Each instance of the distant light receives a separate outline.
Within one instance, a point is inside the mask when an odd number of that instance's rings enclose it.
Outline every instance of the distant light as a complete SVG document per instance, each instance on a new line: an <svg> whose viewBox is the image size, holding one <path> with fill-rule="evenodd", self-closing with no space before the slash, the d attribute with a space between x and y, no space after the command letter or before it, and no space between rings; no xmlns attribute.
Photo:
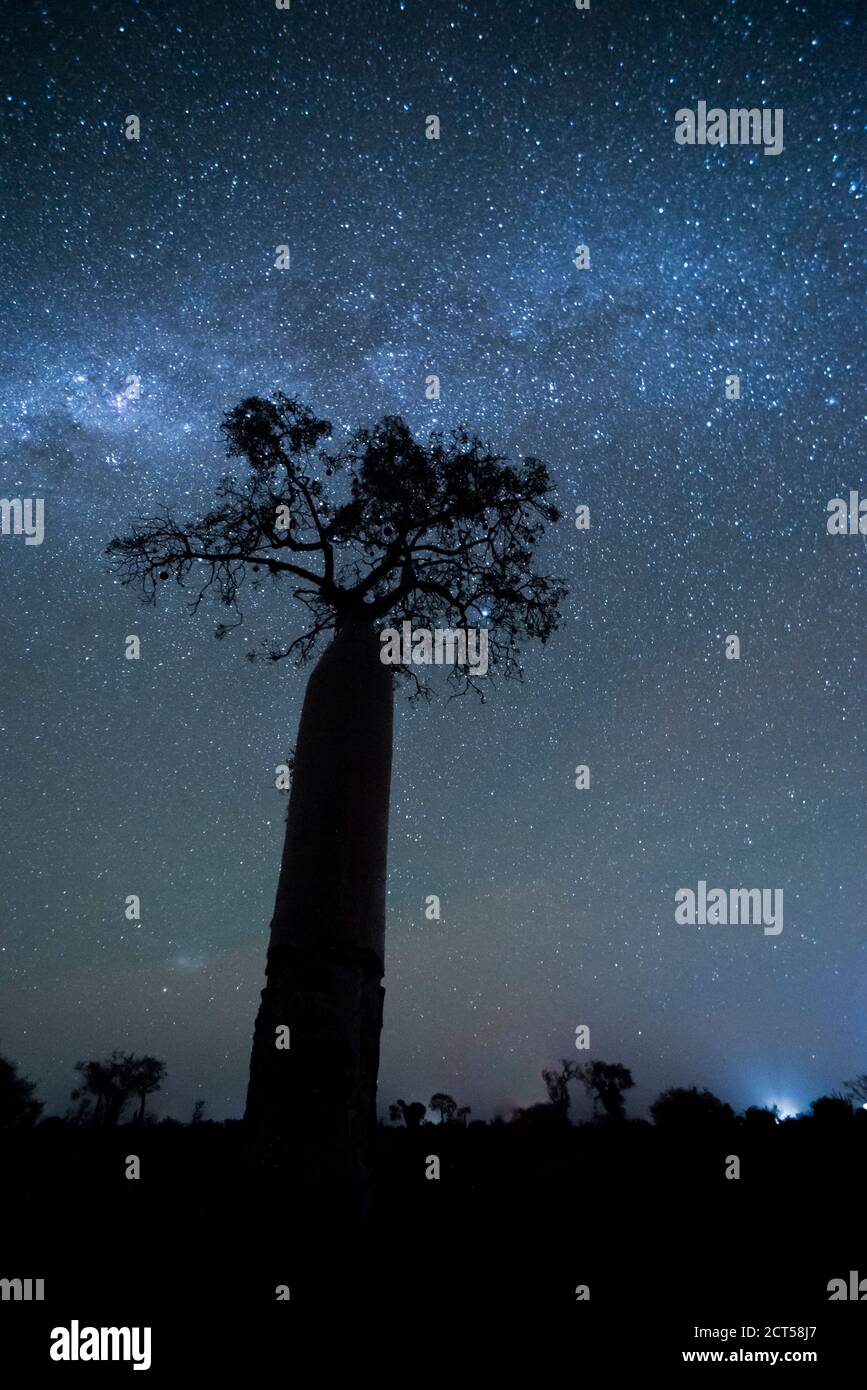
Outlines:
<svg viewBox="0 0 867 1390"><path fill-rule="evenodd" d="M800 1112L798 1106L794 1103L786 1099L770 1100L766 1102L767 1108L775 1111L778 1122L796 1117Z"/></svg>

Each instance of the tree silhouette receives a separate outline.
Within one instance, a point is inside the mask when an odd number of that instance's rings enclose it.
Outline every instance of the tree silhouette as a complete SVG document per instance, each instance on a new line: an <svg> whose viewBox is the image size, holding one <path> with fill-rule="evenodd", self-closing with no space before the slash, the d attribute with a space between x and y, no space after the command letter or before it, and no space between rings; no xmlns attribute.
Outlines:
<svg viewBox="0 0 867 1390"><path fill-rule="evenodd" d="M427 1107L419 1102L413 1102L408 1105L402 1098L394 1105L390 1106L390 1116L395 1123L401 1117L407 1129L418 1129L425 1117Z"/></svg>
<svg viewBox="0 0 867 1390"><path fill-rule="evenodd" d="M772 1131L779 1120L779 1116L776 1107L772 1108L751 1106L744 1111L743 1120L745 1127L755 1133L768 1133Z"/></svg>
<svg viewBox="0 0 867 1390"><path fill-rule="evenodd" d="M150 1055L137 1060L133 1089L140 1102L137 1118L137 1123L143 1123L147 1095L154 1093L159 1090L166 1074L166 1065Z"/></svg>
<svg viewBox="0 0 867 1390"><path fill-rule="evenodd" d="M609 1120L621 1121L625 1114L625 1099L624 1092L635 1085L630 1070L621 1064L610 1064L600 1061L592 1061L576 1067L575 1074L593 1098L595 1112L600 1104Z"/></svg>
<svg viewBox="0 0 867 1390"><path fill-rule="evenodd" d="M568 1115L571 1099L568 1088L570 1082L578 1077L579 1069L575 1062L565 1058L561 1063L562 1070L550 1069L543 1069L542 1076L549 1098L548 1102L515 1109L512 1115L512 1122L524 1128L532 1127L536 1129L559 1129L568 1124Z"/></svg>
<svg viewBox="0 0 867 1390"><path fill-rule="evenodd" d="M446 1123L452 1120L457 1110L457 1103L452 1097L445 1093L434 1093L428 1104L428 1108L439 1113L441 1123Z"/></svg>
<svg viewBox="0 0 867 1390"><path fill-rule="evenodd" d="M165 1064L149 1056L138 1058L132 1053L124 1053L117 1050L105 1061L78 1061L74 1069L82 1075L82 1082L72 1093L72 1099L79 1102L78 1119L105 1128L117 1126L129 1101L137 1097L140 1103L138 1115L139 1123L143 1119L146 1095L158 1089L166 1073Z"/></svg>
<svg viewBox="0 0 867 1390"><path fill-rule="evenodd" d="M855 1078L853 1081L846 1082L846 1093L849 1097L852 1103L862 1107L867 1106L867 1074Z"/></svg>
<svg viewBox="0 0 867 1390"><path fill-rule="evenodd" d="M817 1098L811 1102L810 1111L813 1118L823 1125L830 1125L849 1124L853 1119L855 1114L849 1099L836 1091L831 1094Z"/></svg>
<svg viewBox="0 0 867 1390"><path fill-rule="evenodd" d="M181 523L167 513L141 520L107 547L123 583L137 583L149 603L169 576L191 593L194 612L209 593L226 607L230 619L216 628L222 637L243 621L237 598L243 583L284 585L308 613L303 632L269 652L273 660L310 657L321 634L335 634L309 678L302 712L264 987L254 1033L246 1116L257 1154L308 1182L335 1180L364 1191L371 1158L383 999L384 907L393 710L393 671L410 679L417 694L430 694L415 668L383 665L378 630L386 620L424 628L487 627L490 669L506 676L520 675L519 643L524 637L546 640L559 623L563 585L533 570L533 554L546 524L557 520L547 468L533 456L513 465L462 429L418 442L400 417L387 416L373 430L358 429L339 450L323 447L332 427L296 400L279 393L271 400L250 397L226 414L222 424L230 457L246 461L246 478L228 474L217 489L216 506L198 521ZM455 641L449 679L460 693L483 688ZM275 1049L275 1029L290 1026L292 1049Z"/></svg>
<svg viewBox="0 0 867 1390"><path fill-rule="evenodd" d="M649 1107L656 1127L674 1129L700 1129L730 1122L735 1117L731 1107L705 1088L684 1088L672 1087L663 1092Z"/></svg>
<svg viewBox="0 0 867 1390"><path fill-rule="evenodd" d="M563 1069L559 1072L552 1069L543 1069L542 1075L548 1094L550 1104L565 1116L568 1112L571 1100L568 1089L569 1083L580 1075L580 1067L572 1060L564 1059L561 1064Z"/></svg>
<svg viewBox="0 0 867 1390"><path fill-rule="evenodd" d="M19 1074L17 1064L0 1055L0 1133L6 1134L32 1128L36 1123L45 1104L35 1099L35 1084Z"/></svg>

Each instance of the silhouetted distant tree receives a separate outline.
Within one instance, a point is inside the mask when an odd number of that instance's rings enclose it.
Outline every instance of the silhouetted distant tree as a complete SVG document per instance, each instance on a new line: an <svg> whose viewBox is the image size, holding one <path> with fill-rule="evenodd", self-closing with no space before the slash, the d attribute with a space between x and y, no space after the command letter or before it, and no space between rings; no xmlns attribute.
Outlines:
<svg viewBox="0 0 867 1390"><path fill-rule="evenodd" d="M74 1069L82 1075L82 1082L72 1093L72 1099L79 1102L78 1118L80 1122L90 1122L100 1127L113 1127L119 1123L126 1105L137 1096L140 1102L138 1115L139 1123L143 1119L146 1096L158 1089L166 1073L165 1065L152 1057L137 1057L132 1053L124 1053L117 1050L105 1061L78 1061Z"/></svg>
<svg viewBox="0 0 867 1390"><path fill-rule="evenodd" d="M536 1128L559 1128L568 1123L568 1115L571 1099L568 1088L570 1081L576 1079L578 1072L577 1064L569 1059L562 1059L560 1072L553 1068L542 1070L542 1076L549 1099L547 1103L538 1103L528 1107L516 1108L512 1114L512 1123L517 1123L523 1127L532 1126Z"/></svg>
<svg viewBox="0 0 867 1390"><path fill-rule="evenodd" d="M82 1075L81 1084L72 1091L72 1099L79 1102L77 1118L82 1122L104 1127L115 1125L132 1094L131 1088L124 1079L122 1055L116 1051L108 1061L77 1061L74 1069Z"/></svg>
<svg viewBox="0 0 867 1390"><path fill-rule="evenodd" d="M191 1121L194 1124L203 1122L206 1103L203 1099L197 1099L194 1104Z"/></svg>
<svg viewBox="0 0 867 1390"><path fill-rule="evenodd" d="M32 1128L38 1119L44 1104L35 1098L35 1084L19 1074L17 1064L0 1055L0 1133L9 1133Z"/></svg>
<svg viewBox="0 0 867 1390"><path fill-rule="evenodd" d="M625 1113L625 1091L633 1087L635 1083L628 1068L620 1064L610 1064L600 1061L593 1061L580 1065L576 1065L575 1074L593 1098L595 1115L600 1104L608 1119L616 1121L623 1120Z"/></svg>
<svg viewBox="0 0 867 1390"><path fill-rule="evenodd" d="M428 1104L429 1109L439 1113L441 1123L446 1123L452 1120L457 1110L457 1103L452 1097L445 1093L434 1093Z"/></svg>
<svg viewBox="0 0 867 1390"><path fill-rule="evenodd" d="M779 1117L775 1109L752 1106L745 1110L743 1118L745 1125L751 1130L759 1132L772 1130L778 1122Z"/></svg>
<svg viewBox="0 0 867 1390"><path fill-rule="evenodd" d="M471 1106L462 1106L457 1109L455 1118L457 1122L462 1124L466 1128L468 1117L471 1113Z"/></svg>
<svg viewBox="0 0 867 1390"><path fill-rule="evenodd" d="M732 1121L735 1116L732 1108L706 1089L672 1087L660 1094L649 1108L655 1124L660 1128L702 1128Z"/></svg>
<svg viewBox="0 0 867 1390"><path fill-rule="evenodd" d="M491 671L519 676L522 639L546 640L559 624L564 585L534 569L534 553L547 523L558 521L547 467L534 456L512 464L463 429L417 441L401 417L388 416L372 429L360 429L336 452L323 447L333 428L298 401L279 392L270 400L250 396L222 420L229 457L246 462L246 477L225 476L214 505L200 520L180 522L167 512L141 519L107 547L123 584L136 583L151 604L165 579L193 588L192 610L210 593L226 607L231 618L216 628L220 638L241 623L238 595L243 584L285 586L309 615L305 630L269 656L304 660L326 633L334 637L309 679L295 752L288 818L262 998L254 1034L246 1115L258 1151L274 1165L290 1164L302 1180L366 1184L375 1125L376 1082L382 1021L385 886L395 669L426 693L416 665L383 665L379 629L384 623L450 631L449 678L462 690L484 691L457 640L457 629L486 627ZM291 1054L274 1047L275 1027L291 1026Z"/></svg>
<svg viewBox="0 0 867 1390"><path fill-rule="evenodd" d="M846 1092L853 1103L859 1106L863 1106L867 1105L867 1075L862 1075L846 1083Z"/></svg>
<svg viewBox="0 0 867 1390"><path fill-rule="evenodd" d="M836 1091L831 1094L817 1098L811 1102L810 1109L811 1114L815 1120L825 1125L837 1125L851 1122L855 1116L850 1100Z"/></svg>
<svg viewBox="0 0 867 1390"><path fill-rule="evenodd" d="M398 1100L396 1104L390 1107L390 1116L395 1121L402 1116L406 1129L418 1129L425 1117L427 1107L418 1101L407 1104L404 1100Z"/></svg>
<svg viewBox="0 0 867 1390"><path fill-rule="evenodd" d="M147 1096L159 1091L166 1074L166 1065L150 1055L137 1059L133 1085L134 1093L138 1096L140 1104L137 1119L137 1123L143 1123Z"/></svg>
<svg viewBox="0 0 867 1390"><path fill-rule="evenodd" d="M550 1104L565 1115L570 1107L570 1096L568 1088L570 1081L576 1079L579 1074L577 1064L571 1060L563 1059L561 1063L562 1070L558 1072L553 1069L543 1069L542 1076L549 1098Z"/></svg>

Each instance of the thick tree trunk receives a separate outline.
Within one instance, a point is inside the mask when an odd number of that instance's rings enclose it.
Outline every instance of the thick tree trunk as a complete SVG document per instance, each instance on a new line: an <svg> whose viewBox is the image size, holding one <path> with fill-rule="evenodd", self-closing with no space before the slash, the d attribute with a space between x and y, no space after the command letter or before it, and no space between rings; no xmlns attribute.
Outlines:
<svg viewBox="0 0 867 1390"><path fill-rule="evenodd" d="M267 958L266 979L255 1027L245 1116L258 1160L293 1179L292 1188L322 1186L342 1189L356 1208L367 1190L376 1122L376 1092L383 999L385 890L393 715L392 672L379 658L380 642L372 624L360 617L346 620L312 672L304 700L297 742L285 842ZM288 1050L276 1047L277 1031L283 1024L290 1029Z"/></svg>

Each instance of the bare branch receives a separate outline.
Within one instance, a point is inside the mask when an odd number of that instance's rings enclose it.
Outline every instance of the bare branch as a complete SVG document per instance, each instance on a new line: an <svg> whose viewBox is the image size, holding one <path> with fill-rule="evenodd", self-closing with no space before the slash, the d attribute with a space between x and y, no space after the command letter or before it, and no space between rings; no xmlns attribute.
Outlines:
<svg viewBox="0 0 867 1390"><path fill-rule="evenodd" d="M268 647L271 660L307 659L320 636L339 627L351 613L431 628L439 624L488 628L490 665L506 676L519 676L518 642L526 636L545 641L559 624L564 585L533 570L534 552L547 524L559 520L546 467L535 457L513 465L462 429L418 443L400 417L386 417L372 430L358 430L336 454L319 446L332 427L296 400L279 393L271 400L249 397L224 417L228 456L246 459L248 472L242 482L229 473L218 486L214 508L199 520L182 525L168 513L136 522L128 536L114 539L107 549L123 584L138 584L145 602L154 603L161 582L173 576L179 588L194 587L191 612L211 595L232 612L234 621L219 624L217 634L223 637L243 622L237 595L248 578L262 570L277 584L288 576L300 581L291 595L311 615L308 627L285 647ZM481 694L480 678L459 667L447 679ZM297 562L297 556L321 557L319 568ZM418 695L424 687L415 671L409 671Z"/></svg>

